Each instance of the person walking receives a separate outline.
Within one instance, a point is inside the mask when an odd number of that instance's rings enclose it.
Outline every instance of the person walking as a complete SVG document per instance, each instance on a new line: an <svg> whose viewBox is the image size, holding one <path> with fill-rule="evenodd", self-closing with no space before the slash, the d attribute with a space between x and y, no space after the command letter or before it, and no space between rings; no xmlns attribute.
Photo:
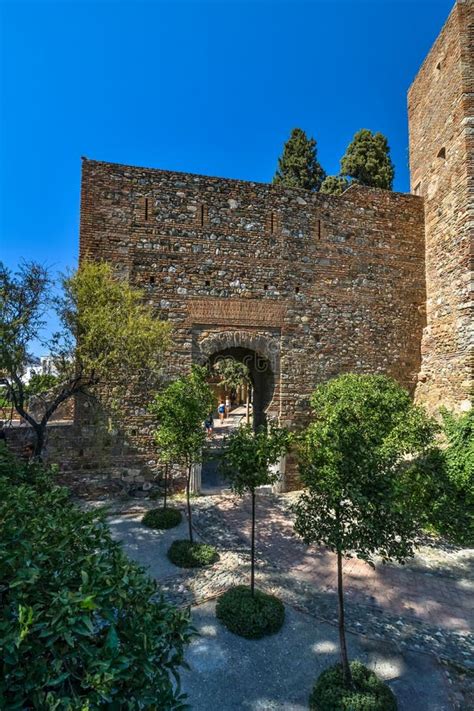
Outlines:
<svg viewBox="0 0 474 711"><path fill-rule="evenodd" d="M221 425L223 424L225 416L226 409L224 401L221 399L219 403L218 410L219 417Z"/></svg>
<svg viewBox="0 0 474 711"><path fill-rule="evenodd" d="M226 396L225 405L225 412L226 418L228 418L230 414L231 408L231 399L229 395Z"/></svg>
<svg viewBox="0 0 474 711"><path fill-rule="evenodd" d="M205 423L206 434L207 432L207 438L210 439L212 438L213 424L213 416L212 412L211 412L206 419L204 425Z"/></svg>

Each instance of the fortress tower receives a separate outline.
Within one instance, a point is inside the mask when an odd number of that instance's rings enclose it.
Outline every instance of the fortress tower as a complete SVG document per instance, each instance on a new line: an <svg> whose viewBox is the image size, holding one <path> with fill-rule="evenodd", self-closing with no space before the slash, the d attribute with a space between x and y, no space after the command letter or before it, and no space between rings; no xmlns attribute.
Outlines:
<svg viewBox="0 0 474 711"><path fill-rule="evenodd" d="M424 198L426 254L426 324L422 340L422 364L416 392L417 398L433 411L444 405L455 410L467 410L471 406L473 387L473 342L472 273L474 222L474 0L458 0L441 32L415 78L408 95L411 185L412 192Z"/></svg>

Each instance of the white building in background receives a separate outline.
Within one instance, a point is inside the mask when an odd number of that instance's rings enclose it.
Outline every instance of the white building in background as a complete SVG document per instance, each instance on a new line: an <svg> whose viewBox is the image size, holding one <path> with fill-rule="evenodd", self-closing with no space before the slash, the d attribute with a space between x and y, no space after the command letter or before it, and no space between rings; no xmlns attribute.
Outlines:
<svg viewBox="0 0 474 711"><path fill-rule="evenodd" d="M50 374L55 375L57 374L57 370L54 364L54 358L50 355L46 355L44 356L36 357L32 358L30 362L26 367L22 379L25 384L28 384L33 375L41 375Z"/></svg>

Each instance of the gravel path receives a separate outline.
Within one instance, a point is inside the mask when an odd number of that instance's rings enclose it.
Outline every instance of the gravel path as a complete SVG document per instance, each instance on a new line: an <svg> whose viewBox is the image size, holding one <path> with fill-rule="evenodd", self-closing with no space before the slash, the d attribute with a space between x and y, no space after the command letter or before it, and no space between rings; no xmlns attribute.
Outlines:
<svg viewBox="0 0 474 711"><path fill-rule="evenodd" d="M381 574L373 577L361 574L358 561L349 560L345 568L347 629L360 646L374 644L382 660L385 648L403 664L404 673L390 677L400 699L406 699L400 708L415 711L442 709L468 709L474 693L473 656L473 639L469 629L472 552L444 545L438 546L428 539L423 541L410 567L380 566ZM219 643L214 649L214 636L222 640L227 639L213 617L211 601L230 586L248 582L250 567L246 504L229 495L196 498L193 502L193 520L197 538L218 546L220 561L210 568L187 571L178 569L167 560L166 551L173 540L186 537L187 528L184 522L177 528L162 532L149 530L140 523L144 510L156 506L156 502L113 502L109 522L114 538L122 542L127 553L147 568L158 581L166 599L180 606L192 606L195 623L203 618L204 636L212 637L206 642L217 660L221 654ZM259 499L259 511L263 521L258 528L257 584L259 588L276 594L284 601L294 620L314 620L309 626L313 631L323 629L326 636L336 633L337 605L330 554L321 549L309 550L293 535L289 510L291 496L261 495ZM226 709L303 709L311 681L318 674L319 664L328 665L325 655L313 659L314 669L306 668L300 692L285 700L275 687L269 697L259 697L265 687L256 679L255 693L250 691L244 704L237 693L231 705L211 707ZM429 694L431 706L422 705L421 697L416 706L407 705L415 692L412 688L412 668L420 677L423 687L437 689ZM436 614L427 614L427 607L416 607L416 595L423 601L428 592L439 591ZM195 708L210 709L204 702L211 697L206 690L200 707L199 684L189 677L188 686ZM204 655L204 641L196 641L190 649ZM205 670L192 677L207 685ZM229 665L235 664L233 659L235 645L227 650ZM380 597L384 586L390 586L391 595ZM408 595L404 585L409 585L411 606L404 605ZM282 643L285 649L290 649L285 638ZM271 663L279 665L277 654Z"/></svg>
<svg viewBox="0 0 474 711"><path fill-rule="evenodd" d="M183 685L194 711L232 710L273 711L306 711L310 691L318 675L328 666L338 661L338 632L332 627L287 606L284 627L276 634L258 641L246 640L229 632L215 619L215 603L209 602L193 609L193 622L200 635L190 645L186 656L190 669L182 674ZM432 657L411 652L400 653L393 645L349 634L348 639L349 654L366 664L388 683L397 698L399 711L445 711L452 708L446 678L443 671Z"/></svg>

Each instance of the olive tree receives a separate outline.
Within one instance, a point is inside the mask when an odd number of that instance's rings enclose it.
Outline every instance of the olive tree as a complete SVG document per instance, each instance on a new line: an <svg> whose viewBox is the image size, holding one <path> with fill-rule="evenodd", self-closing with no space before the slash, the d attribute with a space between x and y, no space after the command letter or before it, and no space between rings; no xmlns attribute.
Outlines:
<svg viewBox="0 0 474 711"><path fill-rule="evenodd" d="M419 512L406 480L423 460L432 445L435 426L422 409L413 405L407 392L390 378L384 376L345 374L318 387L310 398L314 418L300 440L300 469L302 482L306 488L295 506L295 531L309 544L323 544L336 553L337 569L340 651L344 680L347 686L352 685L345 635L343 581L343 557L355 556L373 565L373 557L377 554L384 561L393 560L401 562L413 554L414 540L420 524Z"/></svg>
<svg viewBox="0 0 474 711"><path fill-rule="evenodd" d="M230 484L232 490L241 496L248 492L251 497L251 580L250 585L253 596L255 591L255 551L256 509L256 489L260 486L275 484L280 474L272 468L289 449L291 441L290 432L271 423L268 429L262 428L256 432L248 425L242 426L230 436L224 456L223 471Z"/></svg>
<svg viewBox="0 0 474 711"><path fill-rule="evenodd" d="M60 295L53 298L54 282L47 269L36 263L23 263L15 274L0 263L0 384L16 411L32 427L35 437L34 455L40 460L43 451L47 424L60 405L79 393L94 394L105 401L111 409L124 390L149 390L157 387L160 378L163 355L169 341L169 326L161 321L145 302L143 293L121 280L115 278L111 267L104 263L86 263L73 274L62 279ZM55 380L40 412L36 414L29 406L29 393L23 379L32 344L38 340L51 357L54 368ZM46 319L53 314L58 318L59 330L51 336L45 336Z"/></svg>
<svg viewBox="0 0 474 711"><path fill-rule="evenodd" d="M190 499L190 486L192 469L193 465L201 461L206 435L203 423L205 419L214 406L214 395L212 389L207 381L208 373L206 369L198 366L193 366L190 373L174 380L161 392L157 394L149 409L157 420L157 429L155 435L155 440L159 449L159 456L167 462L173 461L185 467L186 471L186 495L189 531L189 542L193 544L192 517Z"/></svg>

